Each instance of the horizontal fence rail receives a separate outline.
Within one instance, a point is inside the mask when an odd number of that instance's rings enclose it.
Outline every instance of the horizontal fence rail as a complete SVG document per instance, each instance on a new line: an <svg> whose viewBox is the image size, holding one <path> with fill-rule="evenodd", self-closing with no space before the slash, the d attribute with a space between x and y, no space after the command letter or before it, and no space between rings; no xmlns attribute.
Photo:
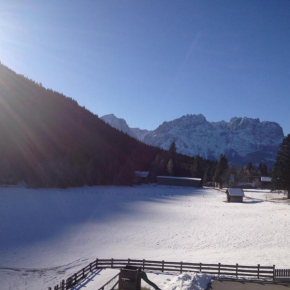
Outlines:
<svg viewBox="0 0 290 290"><path fill-rule="evenodd" d="M121 269L128 265L137 267L143 270L147 270L165 272L176 272L180 273L187 272L199 272L219 276L223 275L227 276L244 277L250 277L260 279L264 278L273 279L287 275L290 277L290 270L286 269L275 269L275 265L271 266L262 266L259 264L255 266L248 266L236 264L232 265L218 263L218 264L191 263L185 262L171 262L140 259L97 259L71 276L67 280L63 280L60 284L53 287L54 288L49 287L48 290L67 290L72 288L86 278L90 272L92 272L98 269L105 269L109 268L114 269ZM120 274L118 274L102 287L98 290L104 290L107 285L115 279ZM110 289L114 289L118 282Z"/></svg>

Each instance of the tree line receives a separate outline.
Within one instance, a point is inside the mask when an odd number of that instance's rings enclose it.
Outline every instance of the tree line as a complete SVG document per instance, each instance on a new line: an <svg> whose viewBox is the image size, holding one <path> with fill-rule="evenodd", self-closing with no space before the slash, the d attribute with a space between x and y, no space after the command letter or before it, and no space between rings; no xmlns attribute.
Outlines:
<svg viewBox="0 0 290 290"><path fill-rule="evenodd" d="M271 175L271 170L268 170L267 165L261 162L256 168L250 161L245 167L238 167L234 165L229 165L226 155L221 154L219 160L217 161L208 160L199 156L191 157L186 156L176 153L176 146L174 141L168 151L160 151L151 165L149 175L149 181L156 181L156 176L160 175L171 176L177 176L201 178L204 185L215 183L222 188L225 185L233 184L231 186L236 186L242 182L246 183L249 177L258 177Z"/></svg>
<svg viewBox="0 0 290 290"><path fill-rule="evenodd" d="M277 153L276 160L274 164L273 170L269 172L267 166L261 162L256 169L250 161L246 167L238 168L234 166L229 167L227 159L225 155L221 155L214 174L213 180L218 183L220 187L231 182L230 178L232 177L236 184L241 181L245 181L245 178L249 177L272 176L272 182L271 184L272 190L285 190L287 193L287 198L290 199L290 134L284 138ZM204 182L206 182L206 175L204 178Z"/></svg>
<svg viewBox="0 0 290 290"><path fill-rule="evenodd" d="M177 153L175 142L166 150L147 145L110 126L86 109L78 105L76 101L50 89L46 89L42 85L14 72L0 63L0 184L24 182L31 187L67 187L89 185L131 185L134 178L134 171L149 171L149 180L154 182L157 175L166 175L201 178L204 184L212 181L217 182L222 186L227 183L231 175L235 176L237 180L242 180L245 175L261 175L266 176L271 173L263 163L256 168L250 163L244 168L229 167L225 154L217 161L208 160L199 156L191 157ZM281 146L273 172L273 177L277 188L286 187L289 193L289 135Z"/></svg>
<svg viewBox="0 0 290 290"><path fill-rule="evenodd" d="M201 175L200 167L206 168L215 162L186 156L176 153L176 148L172 148L168 151L155 147L147 145L110 126L88 110L78 105L76 101L50 89L46 89L42 85L14 72L0 63L0 184L25 182L29 187L73 187L87 185L131 185L134 177L134 171L150 171L152 180L159 174L167 174L179 176ZM195 170L191 167L196 163Z"/></svg>

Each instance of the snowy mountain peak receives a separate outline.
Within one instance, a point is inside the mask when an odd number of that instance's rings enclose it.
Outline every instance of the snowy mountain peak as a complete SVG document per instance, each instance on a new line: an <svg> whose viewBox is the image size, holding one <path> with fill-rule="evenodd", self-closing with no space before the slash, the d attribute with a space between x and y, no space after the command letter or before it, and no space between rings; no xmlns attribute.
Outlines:
<svg viewBox="0 0 290 290"><path fill-rule="evenodd" d="M280 125L274 122L265 121L261 122L258 118L238 117L231 118L229 122L224 121L214 122L209 122L202 114L194 115L189 114L173 120L164 122L156 129L152 131L145 130L141 130L137 128L131 129L123 119L119 119L113 115L109 118L105 116L101 118L114 127L150 145L156 146L164 149L168 149L173 141L176 142L177 152L191 156L199 155L205 158L212 159L218 159L221 154L226 154L229 160L235 163L244 165L248 162L258 163L263 162L267 164L272 165L275 160L276 153L284 137L283 131ZM127 127L120 125L125 123Z"/></svg>
<svg viewBox="0 0 290 290"><path fill-rule="evenodd" d="M135 134L127 124L125 120L121 118L117 118L114 114L109 114L101 117L101 119L111 126L135 138L137 138L137 136Z"/></svg>
<svg viewBox="0 0 290 290"><path fill-rule="evenodd" d="M121 118L117 118L114 114L106 114L108 115L104 115L104 116L100 118L106 122L112 122L117 124L118 123L125 123L127 124L125 120Z"/></svg>
<svg viewBox="0 0 290 290"><path fill-rule="evenodd" d="M229 127L232 128L245 128L249 126L253 126L258 125L261 123L259 119L260 118L252 119L254 118L242 117L233 117L235 118L231 118L229 122Z"/></svg>

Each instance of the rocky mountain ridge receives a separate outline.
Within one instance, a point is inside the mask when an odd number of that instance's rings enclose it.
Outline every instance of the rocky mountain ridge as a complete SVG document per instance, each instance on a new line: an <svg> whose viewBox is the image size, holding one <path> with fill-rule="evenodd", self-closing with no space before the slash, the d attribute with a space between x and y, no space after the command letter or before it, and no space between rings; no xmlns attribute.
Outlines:
<svg viewBox="0 0 290 290"><path fill-rule="evenodd" d="M250 161L257 164L262 162L272 166L275 160L277 151L284 137L283 131L280 125L274 122L264 121L245 117L241 118L235 117L231 118L229 122L224 121L214 122L210 122L202 115L186 115L174 120L167 122L163 122L159 127L152 131L129 127L124 119L120 119L112 114L101 118L110 125L150 145L156 146L167 150L172 142L176 142L177 152L191 156L199 155L205 158L217 160L221 154L226 154L230 162L240 165L244 165Z"/></svg>

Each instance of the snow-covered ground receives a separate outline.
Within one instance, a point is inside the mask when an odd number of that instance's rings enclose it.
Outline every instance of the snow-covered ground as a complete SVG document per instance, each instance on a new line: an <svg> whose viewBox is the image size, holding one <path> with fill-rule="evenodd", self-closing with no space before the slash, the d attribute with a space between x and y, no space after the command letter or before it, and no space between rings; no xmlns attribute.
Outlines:
<svg viewBox="0 0 290 290"><path fill-rule="evenodd" d="M264 189L266 190L256 189L244 189L245 196L249 199L267 201L278 202L289 203L290 201L286 199L286 192L279 191L273 192L270 190Z"/></svg>
<svg viewBox="0 0 290 290"><path fill-rule="evenodd" d="M225 193L209 189L202 189L146 185L135 187L86 187L75 189L36 190L21 188L0 188L0 273L1 289L26 289L33 290L46 289L75 272L96 258L140 258L171 261L180 261L214 263L239 263L247 265L269 265L276 264L276 267L289 267L290 255L290 209L289 204L273 202L261 197L270 193L251 191L245 195L251 197L242 204L226 203ZM92 280L97 281L98 274ZM89 289L87 284L85 289Z"/></svg>
<svg viewBox="0 0 290 290"><path fill-rule="evenodd" d="M212 279L210 275L199 273L184 273L180 274L166 273L155 272L151 271L146 272L148 278L156 284L160 289L165 290L205 290ZM85 289L86 290L96 290L100 288L106 284L120 272L116 269L103 269L93 273L83 282L79 285L75 287L75 290ZM151 290L154 290L154 288L150 286L145 282L141 279L141 286ZM105 288L107 290L113 287L113 286L117 280L113 279Z"/></svg>

